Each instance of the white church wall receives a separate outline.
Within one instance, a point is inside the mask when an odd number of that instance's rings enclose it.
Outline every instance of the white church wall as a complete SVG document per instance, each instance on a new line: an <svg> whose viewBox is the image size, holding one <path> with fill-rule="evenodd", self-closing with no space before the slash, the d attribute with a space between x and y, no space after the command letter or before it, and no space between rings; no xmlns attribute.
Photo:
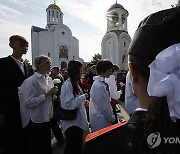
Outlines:
<svg viewBox="0 0 180 154"><path fill-rule="evenodd" d="M57 36L59 38L67 40L72 37L72 33L68 26L61 24L59 25L57 25L54 31L55 36Z"/></svg>
<svg viewBox="0 0 180 154"><path fill-rule="evenodd" d="M53 44L57 45L57 50L59 54L59 50L60 46L64 45L65 46L68 48L68 60L71 56L71 52L72 40L72 33L71 31L67 26L63 25L58 25L55 30L54 33L54 37L55 43Z"/></svg>
<svg viewBox="0 0 180 154"><path fill-rule="evenodd" d="M46 30L42 29L43 31L36 33L37 32L32 32L32 48L33 52L32 56L33 58L36 56L43 54L50 57L52 60L52 66L61 66L61 62L66 62L67 64L70 60L75 59L80 59L79 56L79 40L72 36L72 34L71 29L67 26L63 24L63 14L58 6L54 3L49 5L47 10L47 23ZM60 21L59 23L59 18L54 20L50 20L54 18L53 10L57 16L57 12L61 17L60 16ZM38 29L39 30L42 28Z"/></svg>
<svg viewBox="0 0 180 154"><path fill-rule="evenodd" d="M38 54L43 55L45 55L51 58L52 59L53 59L55 55L54 54L54 49L53 45L54 41L52 32L43 32L45 31L39 33L39 47L40 53ZM54 63L52 60L52 64Z"/></svg>
<svg viewBox="0 0 180 154"><path fill-rule="evenodd" d="M72 55L72 59L76 59L79 60L79 40L77 40L74 36L72 39L73 44L73 48L72 51L73 49Z"/></svg>
<svg viewBox="0 0 180 154"><path fill-rule="evenodd" d="M36 32L31 31L31 43L32 57L32 62L33 68L35 66L34 63L35 56L36 58L39 54L39 34Z"/></svg>
<svg viewBox="0 0 180 154"><path fill-rule="evenodd" d="M108 59L113 63L117 63L116 60L116 56L118 55L116 55L118 48L118 39L116 34L112 32L108 33L104 36L104 37L102 41L102 45L101 43L102 48L101 55L102 53L102 58L104 59Z"/></svg>
<svg viewBox="0 0 180 154"><path fill-rule="evenodd" d="M127 70L128 68L128 61L127 63L128 55L128 48L131 41L131 39L128 33L124 32L122 32L119 37L120 42L119 45L119 49L121 52L119 54L119 60L121 64L121 69L123 69Z"/></svg>

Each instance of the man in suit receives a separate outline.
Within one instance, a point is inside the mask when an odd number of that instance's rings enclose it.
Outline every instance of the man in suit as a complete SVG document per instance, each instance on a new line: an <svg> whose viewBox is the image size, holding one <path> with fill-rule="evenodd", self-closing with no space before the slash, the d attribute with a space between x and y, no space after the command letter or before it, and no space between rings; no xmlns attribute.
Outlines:
<svg viewBox="0 0 180 154"><path fill-rule="evenodd" d="M0 153L5 154L11 154L13 153L24 154L25 146L23 146L24 142L23 141L23 133L21 119L20 111L20 107L18 93L18 87L20 87L23 81L32 74L32 70L27 63L26 64L22 58L22 55L27 53L28 47L28 43L26 39L22 36L16 35L14 35L9 38L9 46L13 49L13 53L7 57L0 58L0 73L1 71L0 80L0 113L3 123L0 128L0 140L1 145L0 146Z"/></svg>

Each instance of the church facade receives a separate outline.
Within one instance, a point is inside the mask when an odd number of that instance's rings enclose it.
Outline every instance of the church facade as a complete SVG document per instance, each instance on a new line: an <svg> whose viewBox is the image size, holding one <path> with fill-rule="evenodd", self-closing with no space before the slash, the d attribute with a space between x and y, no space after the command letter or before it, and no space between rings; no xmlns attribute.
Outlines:
<svg viewBox="0 0 180 154"><path fill-rule="evenodd" d="M42 28L34 26L32 26L31 31L32 52L32 58L33 62L32 63L34 67L34 58L40 55L45 55L51 58L52 60L52 66L57 66L61 68L65 68L70 60L75 60L73 59L79 60L83 63L83 59L79 58L79 40L73 36L71 31L69 27L64 24L63 23L63 13L59 7L54 3L55 4L50 4L46 10L47 16L47 23L46 28Z"/></svg>
<svg viewBox="0 0 180 154"><path fill-rule="evenodd" d="M107 30L102 40L101 46L101 50L102 58L105 59L109 59L113 64L117 64L120 68L120 70L128 70L128 56L127 52L129 45L131 41L130 35L128 34L127 27L127 23L128 11L121 5L116 3L111 6L107 11L106 13L107 23Z"/></svg>

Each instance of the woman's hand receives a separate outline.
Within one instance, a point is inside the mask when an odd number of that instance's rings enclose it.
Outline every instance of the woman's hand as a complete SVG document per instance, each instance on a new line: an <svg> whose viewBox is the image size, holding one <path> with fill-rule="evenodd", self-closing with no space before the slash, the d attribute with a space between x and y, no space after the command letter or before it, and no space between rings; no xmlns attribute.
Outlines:
<svg viewBox="0 0 180 154"><path fill-rule="evenodd" d="M88 93L85 93L86 100L87 99L88 99L89 96Z"/></svg>
<svg viewBox="0 0 180 154"><path fill-rule="evenodd" d="M90 101L86 100L84 102L85 107L89 107L89 102Z"/></svg>
<svg viewBox="0 0 180 154"><path fill-rule="evenodd" d="M54 87L50 89L47 93L44 93L46 97L50 96L51 95L56 94L58 90L58 88L59 87L55 86Z"/></svg>
<svg viewBox="0 0 180 154"><path fill-rule="evenodd" d="M58 100L57 96L55 95L53 95L52 98L53 102L54 101Z"/></svg>

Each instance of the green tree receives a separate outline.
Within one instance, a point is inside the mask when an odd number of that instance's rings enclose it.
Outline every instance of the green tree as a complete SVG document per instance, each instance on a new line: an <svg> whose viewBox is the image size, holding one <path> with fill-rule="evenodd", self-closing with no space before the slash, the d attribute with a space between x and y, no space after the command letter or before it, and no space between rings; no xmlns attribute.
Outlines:
<svg viewBox="0 0 180 154"><path fill-rule="evenodd" d="M91 63L96 64L98 64L96 63L102 59L102 54L101 56L98 52L98 54L96 54L92 57L93 59L92 58Z"/></svg>

